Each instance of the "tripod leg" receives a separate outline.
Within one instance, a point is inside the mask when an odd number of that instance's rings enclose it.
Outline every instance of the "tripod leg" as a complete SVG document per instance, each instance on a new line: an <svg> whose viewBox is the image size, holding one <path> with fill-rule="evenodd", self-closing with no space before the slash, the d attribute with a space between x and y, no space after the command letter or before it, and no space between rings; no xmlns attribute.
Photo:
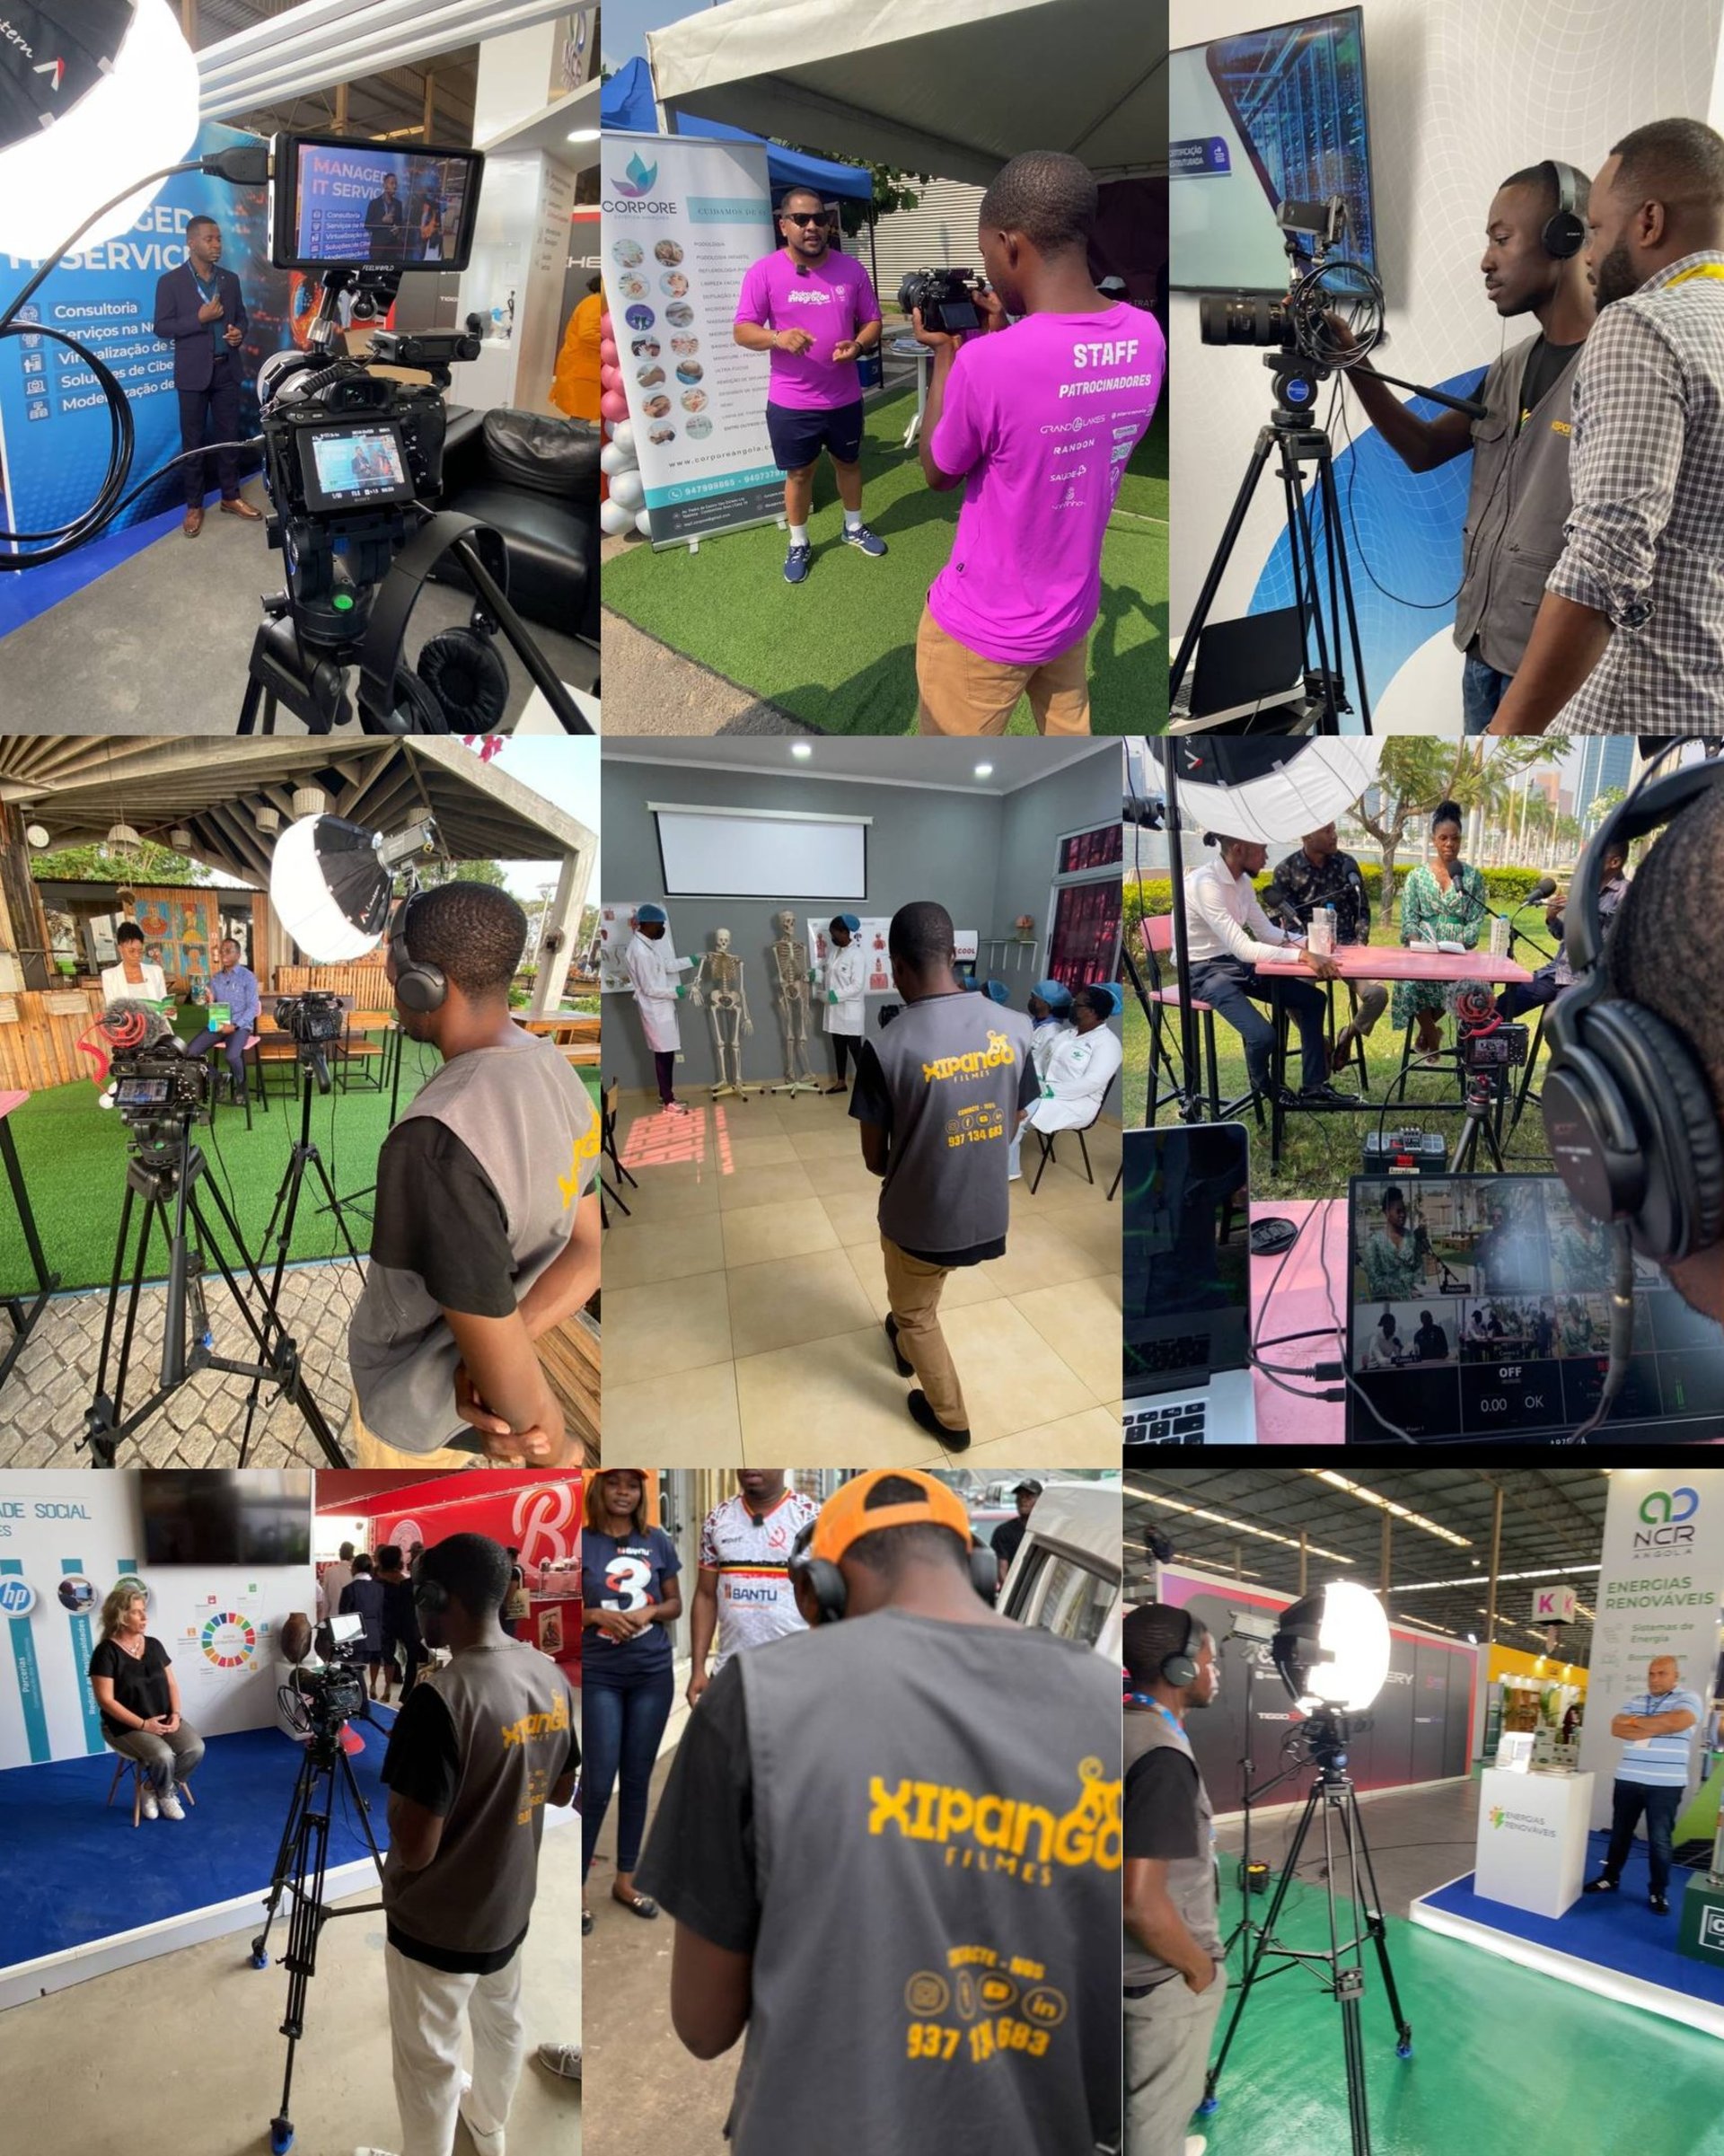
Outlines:
<svg viewBox="0 0 1724 2156"><path fill-rule="evenodd" d="M1396 2055L1403 2059L1412 2056L1412 2034L1403 2011L1389 1955L1385 1922L1364 1823L1355 1793L1350 1792L1348 1830L1350 1837L1356 1844L1368 1893L1368 1903L1366 1908L1367 1928L1375 1944L1397 2039Z"/></svg>
<svg viewBox="0 0 1724 2156"><path fill-rule="evenodd" d="M1351 1783L1348 1782L1342 1791L1325 1788L1324 1817L1324 1866L1330 1932L1330 1957L1334 1976L1333 1991L1341 2011L1344 2065L1352 2156L1370 2156L1369 2120L1360 2012L1364 1987L1362 1922L1365 1914L1359 1885L1357 1853L1350 1829ZM1337 1917L1334 1834L1338 1818L1346 1858L1344 1884L1353 1923L1350 1939L1344 1945L1340 1938Z"/></svg>
<svg viewBox="0 0 1724 2156"><path fill-rule="evenodd" d="M309 1793L313 1769L309 1749L303 1754L272 1873L270 1888L266 1897L264 1930L251 1941L251 1967L261 1969L268 1965L267 1944L280 1899L286 1884L298 1839L302 1817Z"/></svg>
<svg viewBox="0 0 1724 2156"><path fill-rule="evenodd" d="M1205 2079L1205 2094L1198 2108L1200 2115L1207 2116L1218 2107L1217 2088L1262 1960L1277 1925L1290 1884L1297 1873L1300 1854L1320 1796L1321 1783L1315 1784L1306 1800L1266 1916L1249 1960L1228 2021L1224 2038Z"/></svg>
<svg viewBox="0 0 1724 2156"><path fill-rule="evenodd" d="M113 1400L114 1421L118 1424L123 1414L124 1393L141 1293L141 1289L152 1226L159 1205L162 1209L164 1237L167 1233L164 1201L153 1197L146 1199L140 1229L136 1260L129 1287L127 1314L122 1335Z"/></svg>
<svg viewBox="0 0 1724 2156"><path fill-rule="evenodd" d="M1339 492L1333 475L1332 457L1325 455L1320 470L1320 481L1324 490L1324 513L1330 530L1336 534L1334 552L1339 563L1346 620L1354 668L1359 710L1364 735L1370 735L1374 731L1350 568L1340 517Z"/></svg>
<svg viewBox="0 0 1724 2156"><path fill-rule="evenodd" d="M1290 448L1284 446L1283 473L1290 505L1289 544L1302 554L1311 597L1311 613L1317 647L1318 664L1323 682L1324 715L1322 731L1333 736L1340 734L1339 699L1336 692L1336 669L1331 664L1329 631L1321 598L1321 587L1308 497L1299 485L1297 462L1292 460Z"/></svg>
<svg viewBox="0 0 1724 2156"><path fill-rule="evenodd" d="M360 1790L349 1758L344 1750L340 1755L340 1765L347 1792L353 1800L354 1815L358 1820L381 1881L383 1869L383 1858L372 1829L369 1804Z"/></svg>
<svg viewBox="0 0 1724 2156"><path fill-rule="evenodd" d="M97 1378L97 1394L105 1394L107 1368L115 1323L119 1289L136 1192L129 1180L126 1184L101 1349Z"/></svg>
<svg viewBox="0 0 1724 2156"><path fill-rule="evenodd" d="M1221 537L1170 672L1168 692L1169 707L1175 700L1236 543L1270 453L1272 429L1261 429Z"/></svg>

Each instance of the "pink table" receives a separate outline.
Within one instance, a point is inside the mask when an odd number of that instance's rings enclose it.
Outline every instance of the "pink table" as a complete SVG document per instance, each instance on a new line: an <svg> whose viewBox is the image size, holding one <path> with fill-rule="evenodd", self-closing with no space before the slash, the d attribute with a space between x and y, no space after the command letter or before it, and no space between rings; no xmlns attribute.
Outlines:
<svg viewBox="0 0 1724 2156"><path fill-rule="evenodd" d="M1265 1360L1296 1369L1344 1360L1348 1265L1346 1201L1273 1201L1253 1204L1253 1219L1286 1218L1303 1227L1292 1253L1251 1259L1250 1278L1254 1319L1265 1339L1332 1324L1321 1259L1325 1254L1343 1334L1338 1343L1330 1333L1262 1350ZM1259 1444L1342 1444L1345 1440L1345 1403L1297 1399L1259 1369L1253 1373ZM1285 1381L1313 1392L1319 1389L1314 1380L1289 1377ZM1286 1260L1271 1298L1269 1288Z"/></svg>

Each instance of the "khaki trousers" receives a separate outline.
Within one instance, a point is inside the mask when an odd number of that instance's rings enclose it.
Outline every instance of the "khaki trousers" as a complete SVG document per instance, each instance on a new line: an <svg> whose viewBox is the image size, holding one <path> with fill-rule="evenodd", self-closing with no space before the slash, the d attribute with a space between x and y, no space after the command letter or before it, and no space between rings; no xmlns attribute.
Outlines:
<svg viewBox="0 0 1724 2156"><path fill-rule="evenodd" d="M410 1452L390 1446L374 1435L361 1420L356 1394L352 1398L348 1420L344 1433L344 1447L353 1465L364 1468L389 1467L440 1469L472 1468L487 1464L482 1455L453 1448L441 1448L424 1452Z"/></svg>
<svg viewBox="0 0 1724 2156"><path fill-rule="evenodd" d="M947 635L925 605L918 632L916 652L919 694L919 731L922 735L1001 736L1021 696L1027 695L1039 733L1045 736L1086 736L1091 733L1086 668L1086 635L1049 660L1028 665L1015 665L989 660Z"/></svg>
<svg viewBox="0 0 1724 2156"><path fill-rule="evenodd" d="M932 1265L906 1253L883 1235L881 1239L890 1309L896 1324L898 1351L912 1366L934 1415L944 1427L954 1431L968 1429L968 1415L958 1376L938 1322L938 1302L950 1269Z"/></svg>

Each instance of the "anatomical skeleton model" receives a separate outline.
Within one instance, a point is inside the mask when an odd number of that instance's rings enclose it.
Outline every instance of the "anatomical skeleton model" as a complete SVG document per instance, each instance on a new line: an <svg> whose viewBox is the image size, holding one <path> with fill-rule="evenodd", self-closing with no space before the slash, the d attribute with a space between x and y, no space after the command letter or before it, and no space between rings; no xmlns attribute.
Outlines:
<svg viewBox="0 0 1724 2156"><path fill-rule="evenodd" d="M797 916L787 909L773 916L778 937L769 951L774 979L774 999L779 1012L784 1042L785 1081L768 1089L775 1093L816 1092L818 1088L809 1068L807 1047L810 959L807 943L796 934Z"/></svg>
<svg viewBox="0 0 1724 2156"><path fill-rule="evenodd" d="M714 947L702 955L690 990L690 1000L708 1008L711 1025L718 1078L712 1089L714 1097L745 1098L741 1074L741 1040L753 1031L747 1009L743 960L731 950L731 932L722 927L714 932Z"/></svg>

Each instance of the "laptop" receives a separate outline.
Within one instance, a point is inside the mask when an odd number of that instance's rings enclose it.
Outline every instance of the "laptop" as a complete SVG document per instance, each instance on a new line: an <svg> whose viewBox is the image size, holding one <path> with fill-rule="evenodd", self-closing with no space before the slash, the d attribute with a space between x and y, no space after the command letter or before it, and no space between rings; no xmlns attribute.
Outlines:
<svg viewBox="0 0 1724 2156"><path fill-rule="evenodd" d="M1237 733L1262 732L1281 736L1308 730L1315 715L1305 700L1306 636L1299 607L1285 606L1236 620L1208 622L1199 639L1185 708L1171 715L1169 734L1197 732L1222 726Z"/></svg>
<svg viewBox="0 0 1724 2156"><path fill-rule="evenodd" d="M1128 1463L1136 1448L1256 1442L1254 1393L1248 1352L1251 1335L1249 1149L1245 1126L1230 1122L1127 1131L1123 1140L1123 1245L1124 1447Z"/></svg>
<svg viewBox="0 0 1724 2156"><path fill-rule="evenodd" d="M1613 1234L1574 1207L1558 1176L1491 1175L1354 1177L1349 1190L1347 1435L1350 1441L1492 1442L1563 1442L1586 1422L1601 1396L1608 1360ZM1628 1376L1596 1441L1691 1441L1724 1437L1724 1327L1690 1308L1655 1266L1636 1256L1634 1316Z"/></svg>

